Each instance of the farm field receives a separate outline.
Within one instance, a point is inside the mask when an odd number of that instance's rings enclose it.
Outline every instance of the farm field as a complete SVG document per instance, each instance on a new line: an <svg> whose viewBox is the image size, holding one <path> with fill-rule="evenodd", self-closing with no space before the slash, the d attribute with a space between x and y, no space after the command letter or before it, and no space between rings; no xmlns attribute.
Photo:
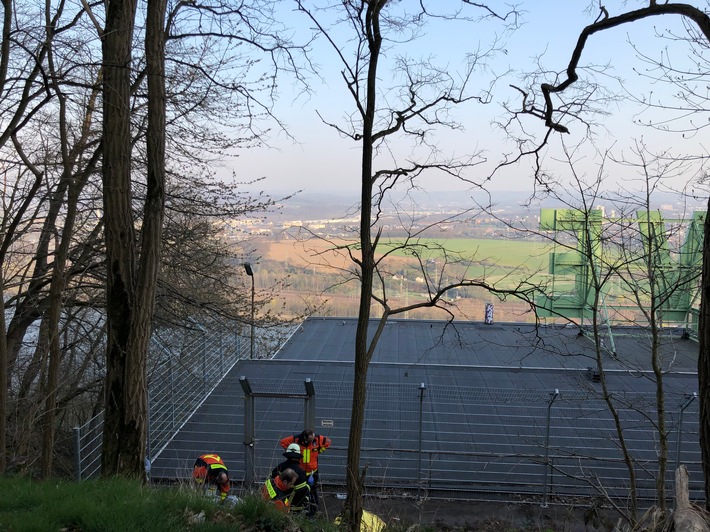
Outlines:
<svg viewBox="0 0 710 532"><path fill-rule="evenodd" d="M427 286L450 285L463 278L487 283L497 289L510 290L523 283L528 289L532 286L547 286L545 291L556 295L573 293L575 282L573 275L553 277L547 272L551 252L569 253L571 249L560 246L554 247L548 243L523 239L508 240L451 238L447 239L420 238L407 249L396 249L402 245L402 239L383 239L379 246L381 265L382 278L375 287L381 291L383 284L390 309L410 306L428 299ZM265 287L279 279L289 278L288 286L281 290L272 303L274 311L284 311L291 316L315 315L322 316L357 316L359 300L359 285L353 274L353 264L344 247L348 242L341 239L299 241L291 240L262 240L258 247L262 257L258 281ZM529 303L512 296L501 299L482 288L462 287L450 290L440 302L446 309L422 308L396 314L398 318L423 319L450 319L452 315L461 320L483 321L485 306L492 303L495 309L495 320L507 322L533 322L536 318ZM610 278L608 284L605 302L608 319L614 322L631 323L643 319L633 295L621 279ZM378 315L379 305L373 305L373 317ZM563 320L547 318L548 323Z"/></svg>
<svg viewBox="0 0 710 532"><path fill-rule="evenodd" d="M416 241L423 259L440 263L446 262L453 276L464 275L468 278L485 279L489 282L498 283L504 279L503 288L513 286L523 279L538 282L547 277L547 267L552 247L549 243L518 239L514 240L472 239L439 239L423 238ZM390 240L381 245L385 249L389 247L395 248L402 245L402 240ZM391 255L405 259L407 252L403 250L395 250Z"/></svg>
<svg viewBox="0 0 710 532"><path fill-rule="evenodd" d="M508 270L524 268L528 271L538 271L547 267L549 254L552 248L548 243L522 240L464 239L446 239L420 238L416 241L418 248L423 254L425 259L440 260L444 258L444 250L461 258L496 266ZM337 239L325 240L313 240L306 242L300 242L293 240L263 241L260 246L265 259L288 262L294 266L308 268L317 267L347 267L351 261L342 250L335 249L347 244L347 240ZM383 252L402 244L402 239L387 239L380 244L380 248ZM408 258L402 249L391 254L402 259Z"/></svg>
<svg viewBox="0 0 710 532"><path fill-rule="evenodd" d="M533 269L547 264L547 257L552 248L549 243L536 241L517 239L470 239L466 238L444 239L423 238L416 240L419 245L432 247L434 256L437 252L432 246L440 246L448 251L461 254L463 256L474 257L478 260L491 261L499 264L504 267L513 268L526 264ZM385 241L385 246L391 245L395 246L402 243L402 239L391 239Z"/></svg>
<svg viewBox="0 0 710 532"><path fill-rule="evenodd" d="M388 295L392 306L405 306L425 299L422 266L432 278L446 282L463 275L470 279L484 279L503 288L510 288L524 278L536 283L546 278L549 245L540 242L516 240L458 239L421 239L417 241L418 259L399 250L386 259L386 271L390 273ZM314 239L306 242L291 240L263 240L258 242L258 250L262 255L261 282L266 282L265 276L290 276L289 288L279 292L284 306L299 315L305 302L317 310L317 315L340 316L357 316L359 289L356 282L343 283L345 273L352 268L352 261L341 248L348 243L337 238L327 241ZM496 318L502 321L533 321L534 317L527 304L513 298L503 303L483 289L468 288L451 292L451 298L443 301L460 319L483 320L485 303L494 303ZM449 315L440 309L422 309L397 316L415 319L448 319ZM393 239L380 244L382 252L397 246L402 241ZM275 307L282 302L274 302Z"/></svg>

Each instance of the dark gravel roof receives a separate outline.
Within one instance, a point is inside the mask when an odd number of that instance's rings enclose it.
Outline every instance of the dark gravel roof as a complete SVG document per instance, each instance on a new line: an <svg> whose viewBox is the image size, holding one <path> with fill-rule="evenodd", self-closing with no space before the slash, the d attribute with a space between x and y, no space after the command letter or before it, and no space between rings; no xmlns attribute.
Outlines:
<svg viewBox="0 0 710 532"><path fill-rule="evenodd" d="M444 489L464 476L470 484L463 488L470 497L480 489L487 493L531 493L589 494L589 481L576 477L583 457L586 474L608 477L605 482L623 495L628 482L595 373L594 340L588 332L575 327L535 327L531 324L394 320L386 324L368 371L367 417L363 442L363 459L370 467L369 478L387 486L400 483L415 487L425 466L429 489ZM294 331L273 360L241 360L231 371L153 463L155 477L185 476L194 457L203 452L219 452L235 470L233 478L244 479L244 396L238 380L246 378L256 393L304 394L304 380L311 379L316 389L316 430L333 438L333 447L324 457L326 478L337 484L343 482L350 421L356 319L347 318L309 318ZM653 495L653 470L658 448L653 423L655 392L648 331L638 327L616 327L602 336L604 368L608 386L630 430L628 437L640 463L639 480ZM660 352L672 445L671 456L688 465L694 495L702 495L697 428L697 402L691 399L697 388L697 342L678 329L663 330ZM282 458L278 439L303 430L304 406L298 399L257 399L255 415L255 472L258 479ZM544 484L544 454L556 464L556 481ZM550 449L544 450L546 416L551 414ZM681 447L677 449L674 427L682 428ZM560 393L551 406L550 399L556 389ZM371 321L369 334L373 335L377 322ZM426 453L423 464L419 449Z"/></svg>

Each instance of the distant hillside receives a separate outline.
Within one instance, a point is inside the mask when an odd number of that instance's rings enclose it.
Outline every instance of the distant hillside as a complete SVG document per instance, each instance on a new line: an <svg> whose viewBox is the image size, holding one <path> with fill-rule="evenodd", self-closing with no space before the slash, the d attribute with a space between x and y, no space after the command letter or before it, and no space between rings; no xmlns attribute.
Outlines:
<svg viewBox="0 0 710 532"><path fill-rule="evenodd" d="M442 207L462 210L471 208L476 204L485 205L492 204L496 209L512 213L527 212L535 212L542 208L568 208L559 201L551 199L530 201L531 191L493 191L490 196L479 191L475 193L456 191L414 191L401 199L401 204L406 205L414 203L422 208ZM320 192L301 192L279 204L281 209L276 213L269 214L268 218L274 221L295 220L318 218L338 218L359 212L359 195L352 193ZM705 199L689 198L670 193L654 192L653 203L655 208L673 206L679 211L705 210ZM609 212L615 208L611 202L598 201L597 205L604 205ZM286 194L272 193L272 197L279 198Z"/></svg>

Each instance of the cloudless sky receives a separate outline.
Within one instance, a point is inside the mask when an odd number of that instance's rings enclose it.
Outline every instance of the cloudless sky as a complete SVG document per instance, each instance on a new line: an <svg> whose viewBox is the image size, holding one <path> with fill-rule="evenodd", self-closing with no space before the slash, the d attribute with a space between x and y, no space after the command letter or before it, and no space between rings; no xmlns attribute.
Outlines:
<svg viewBox="0 0 710 532"><path fill-rule="evenodd" d="M269 141L271 146L240 151L232 166L240 182L265 177L252 188L269 192L289 192L302 189L306 192L328 191L355 192L359 189L360 144L350 139L341 138L335 130L321 122L317 110L326 120L343 125L343 117L356 110L340 75L341 66L332 49L322 38L313 44L313 56L320 66L323 81L311 77L312 96L298 95L289 80L280 83L280 98L275 111L297 142L274 130ZM501 102L518 109L521 95L509 85L524 86L519 73L535 70L538 58L549 73L548 82L554 81L553 73L565 70L581 29L596 18L597 12L584 12L589 2L582 0L525 0L520 5L522 26L506 38L501 52L476 74L471 86L486 89L494 75L502 76L494 86L493 101L485 106L472 101L454 110L456 120L463 124L465 132L439 136L442 151L460 156L483 149L487 162L469 172L472 179L484 177L501 158L502 153L514 150L490 121L505 115ZM644 70L648 67L637 58L628 41L636 43L651 57L662 57L670 43L655 34L671 29L680 34L685 34L680 16L663 16L629 24L591 36L580 64L610 65L610 73L623 79L623 88L640 95L669 89L645 79L632 69ZM435 21L427 25L418 40L387 49L383 67L401 53L415 58L428 56L452 73L458 70L467 52L489 46L496 34L503 35L503 26L496 21L476 22ZM679 135L661 134L632 123L640 109L625 100L607 108L611 116L596 119L602 123L595 129L599 146L612 146L616 154L627 153L634 139L642 138L652 147L671 148L678 153L707 153L707 143L701 134L689 139ZM496 176L489 185L492 190L532 190L529 162ZM425 178L420 184L428 190L457 190L465 188L463 184L440 176ZM290 25L295 28L296 36L303 36L309 24L303 15L284 8ZM604 3L612 16L648 2ZM675 45L672 49L674 63L681 64L687 57L688 45ZM590 174L595 174L599 161L588 153L580 165ZM541 137L544 131L542 122L528 119L525 128ZM380 70L380 90L392 85L391 71ZM460 4L455 0L430 0L432 6L452 8ZM584 134L582 124L575 123L573 132L564 139L570 142ZM561 156L557 140L547 155L550 161ZM622 87L609 77L607 89L621 94ZM609 178L610 183L628 181L629 175L615 174ZM481 12L470 6L462 6L462 13L475 17ZM335 35L340 44L347 45L344 30ZM707 10L708 1L689 2ZM413 10L417 1L404 0Z"/></svg>

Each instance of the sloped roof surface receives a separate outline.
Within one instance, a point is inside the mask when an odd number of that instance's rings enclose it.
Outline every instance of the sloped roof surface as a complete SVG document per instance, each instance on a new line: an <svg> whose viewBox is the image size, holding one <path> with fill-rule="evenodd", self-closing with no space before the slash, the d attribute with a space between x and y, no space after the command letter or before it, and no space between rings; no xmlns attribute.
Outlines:
<svg viewBox="0 0 710 532"><path fill-rule="evenodd" d="M492 388L540 388L547 389L559 387L559 375L586 375L588 368L597 368L595 344L588 330L582 335L577 327L536 327L530 324L488 324L472 322L455 322L407 320L388 320L372 357L371 379L388 382L412 382L415 376L428 384L449 384L470 387L484 386ZM294 332L274 359L282 361L353 362L356 325L355 319L310 318ZM653 383L641 377L652 371L649 332L639 327L615 328L613 337L603 333L600 341L603 365L609 379L609 385L625 391L653 389ZM660 353L661 366L667 374L689 377L692 382L697 374L697 342L684 336L681 330L671 329L663 332ZM344 369L321 368L316 364L308 364L310 373L316 372L321 381L342 378ZM374 333L377 322L372 319L369 329L370 338ZM685 385L678 392L688 391Z"/></svg>
<svg viewBox="0 0 710 532"><path fill-rule="evenodd" d="M443 489L466 478L468 495L477 490L500 493L531 493L588 494L589 484L584 475L604 477L612 492L626 493L628 480L597 378L594 338L571 327L537 327L527 324L391 320L385 326L368 370L368 392L362 463L370 466L368 478L382 486L399 485L418 486L425 474L429 490ZM352 394L354 346L357 320L338 318L310 318L294 331L273 360L241 360L227 375L195 415L156 458L153 469L156 476L179 477L201 452L219 452L233 468L233 478L244 479L245 446L254 446L256 479L264 476L281 458L278 439L304 429L304 406L298 396L304 394L304 380L311 379L316 390L316 430L333 438L333 447L324 456L321 468L330 482L344 483ZM600 338L606 382L625 424L630 428L626 435L640 465L639 482L650 494L654 493L653 469L657 455L657 437L653 423L656 380L652 371L648 332L638 327L617 328ZM671 457L689 466L693 493L702 496L697 428L696 376L698 344L678 330L666 330L662 335L660 354L671 438ZM257 398L255 405L255 442L245 442L244 394L239 382L245 378L255 393L293 394L293 398ZM555 482L546 480L545 460L555 464ZM378 321L371 320L369 334L373 336Z"/></svg>
<svg viewBox="0 0 710 532"><path fill-rule="evenodd" d="M561 326L535 326L531 324L486 324L478 322L454 322L389 319L373 355L372 362L443 364L456 365L539 367L554 368L585 368L594 362L594 344L590 330L581 335L579 327ZM280 360L297 360L352 361L357 323L355 319L329 318L309 318L295 332L275 357ZM649 331L638 327L615 327L612 339L606 330L602 332L601 347L607 351L615 350L618 356L605 356L605 366L611 370L630 366L640 369L650 369ZM696 371L697 342L684 337L681 329L670 329L662 332L662 354L666 367L675 370ZM372 319L368 330L371 338L378 322Z"/></svg>

